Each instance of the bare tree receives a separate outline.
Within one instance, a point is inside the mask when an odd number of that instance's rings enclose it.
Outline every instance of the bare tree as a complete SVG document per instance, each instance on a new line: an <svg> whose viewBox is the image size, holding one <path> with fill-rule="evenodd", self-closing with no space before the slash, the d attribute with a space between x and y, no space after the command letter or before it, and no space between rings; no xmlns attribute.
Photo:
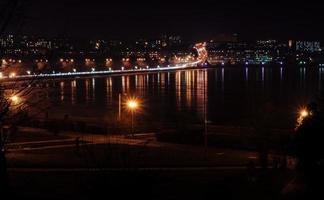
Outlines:
<svg viewBox="0 0 324 200"><path fill-rule="evenodd" d="M47 93L39 79L37 73L33 78L27 80L7 79L0 78L0 186L5 192L8 186L7 177L7 169L5 151L6 145L11 135L16 131L19 124L28 118L29 112L33 115L37 114L47 108L44 99L48 97ZM27 1L17 0L0 1L0 36L2 37L7 31L10 26L11 30L19 29L24 24L23 15L24 6ZM1 65L0 70L1 75L7 73L9 67L5 65ZM0 50L0 58L3 58L3 49ZM11 28L10 24L15 24L14 28Z"/></svg>
<svg viewBox="0 0 324 200"><path fill-rule="evenodd" d="M10 102L6 96L5 95L5 90L1 83L0 88L0 126L1 130L0 151L0 187L6 192L8 189L7 173L6 164L6 159L4 149L5 141L7 140L3 133L2 129L4 124L5 118L7 118L10 111ZM6 1L1 3L1 10L0 8L1 17L2 21L0 21L0 36L2 36L9 24L13 16L18 3L18 0L13 0L15 1ZM1 57L3 56L0 53Z"/></svg>

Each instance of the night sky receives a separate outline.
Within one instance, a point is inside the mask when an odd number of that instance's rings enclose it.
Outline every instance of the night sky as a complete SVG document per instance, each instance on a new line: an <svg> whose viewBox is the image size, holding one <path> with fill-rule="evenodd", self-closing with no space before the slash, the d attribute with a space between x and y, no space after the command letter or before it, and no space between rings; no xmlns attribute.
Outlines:
<svg viewBox="0 0 324 200"><path fill-rule="evenodd" d="M274 3L259 3L252 1L239 2L229 1L210 1L196 0L195 2L189 1L171 1L167 0L163 1L158 0L151 3L125 1L81 0L29 0L24 6L23 10L24 14L23 22L23 26L18 29L20 33L34 34L50 36L66 36L80 38L111 38L130 39L140 37L153 37L158 36L164 33L169 34L178 34L190 39L208 39L217 34L227 34L238 33L241 39L315 39L324 40L324 29L323 25L324 17L324 6L319 3L300 4L296 3L292 4ZM11 31L16 29L11 28Z"/></svg>

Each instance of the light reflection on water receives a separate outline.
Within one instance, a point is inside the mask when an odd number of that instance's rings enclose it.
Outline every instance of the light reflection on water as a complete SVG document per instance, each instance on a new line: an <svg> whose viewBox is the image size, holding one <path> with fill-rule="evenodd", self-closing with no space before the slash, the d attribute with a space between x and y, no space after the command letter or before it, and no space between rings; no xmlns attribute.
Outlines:
<svg viewBox="0 0 324 200"><path fill-rule="evenodd" d="M303 105L313 99L317 95L323 91L323 69L302 67L246 67L226 67L204 70L190 70L130 75L69 79L57 81L55 100L60 103L55 109L66 107L72 107L91 109L96 113L108 113L114 116L118 111L118 93L140 96L144 100L146 117L152 120L158 120L166 122L174 122L178 115L191 116L199 120L203 119L204 97L204 87L206 91L206 100L209 120L216 124L242 124L251 122L260 115L265 104L269 103L274 106L278 127L290 127L294 125L295 110L298 106Z"/></svg>

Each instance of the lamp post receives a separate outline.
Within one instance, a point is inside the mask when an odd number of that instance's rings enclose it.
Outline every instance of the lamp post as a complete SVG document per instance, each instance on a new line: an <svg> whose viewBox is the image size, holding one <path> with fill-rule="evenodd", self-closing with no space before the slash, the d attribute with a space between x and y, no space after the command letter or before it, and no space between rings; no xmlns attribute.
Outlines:
<svg viewBox="0 0 324 200"><path fill-rule="evenodd" d="M128 108L131 112L131 133L133 137L134 135L134 114L136 110L138 107L138 102L135 100L128 100L127 102L127 106Z"/></svg>
<svg viewBox="0 0 324 200"><path fill-rule="evenodd" d="M122 101L122 97L120 93L119 94L119 98L118 111L118 120L121 121L121 115Z"/></svg>

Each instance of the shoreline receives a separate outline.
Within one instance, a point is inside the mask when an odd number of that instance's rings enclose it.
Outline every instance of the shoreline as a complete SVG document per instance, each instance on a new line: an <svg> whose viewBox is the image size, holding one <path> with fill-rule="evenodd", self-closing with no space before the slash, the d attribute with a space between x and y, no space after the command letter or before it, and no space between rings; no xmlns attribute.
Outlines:
<svg viewBox="0 0 324 200"><path fill-rule="evenodd" d="M64 72L52 73L44 73L29 75L16 75L15 77L3 76L0 79L1 82L24 81L36 79L40 79L44 80L53 79L77 78L90 77L115 76L126 75L146 74L162 72L167 71L165 72L181 70L202 69L225 68L242 67L281 67L279 68L286 67L284 68L292 67L289 65L265 64L265 65L250 64L246 65L242 64L234 64L236 65L228 64L223 65L219 64L209 64L206 66L199 66L200 61L195 61L197 62L183 64L174 66L161 67L151 68L129 69L125 70L121 69L122 70L113 70L113 69L97 71ZM304 66L297 66L300 67L306 67Z"/></svg>
<svg viewBox="0 0 324 200"><path fill-rule="evenodd" d="M194 69L198 68L198 64L202 61L198 61L191 63L187 63L180 65L163 67L151 68L130 69L128 70L111 70L113 69L102 71L93 71L73 72L69 72L47 73L43 73L31 75L18 75L14 77L4 76L1 79L2 82L18 81L22 81L36 79L54 79L67 78L88 77L95 77L111 75L137 74L157 72L166 71L170 71L188 69Z"/></svg>

